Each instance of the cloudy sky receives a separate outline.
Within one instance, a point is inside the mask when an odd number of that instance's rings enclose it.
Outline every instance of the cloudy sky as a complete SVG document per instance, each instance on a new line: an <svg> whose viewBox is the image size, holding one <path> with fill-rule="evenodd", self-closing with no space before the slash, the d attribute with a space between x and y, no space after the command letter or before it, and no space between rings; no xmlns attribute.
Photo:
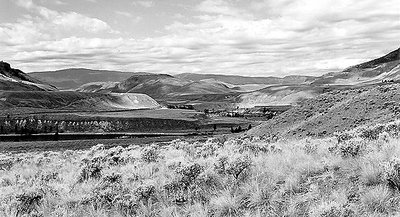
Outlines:
<svg viewBox="0 0 400 217"><path fill-rule="evenodd" d="M318 75L331 71L337 71L351 65L384 55L400 46L400 0L197 0L9 0L0 0L0 59L9 62L15 67L27 72L76 67L130 71L143 71L174 74L181 73L214 73L259 76L283 76L291 74Z"/></svg>

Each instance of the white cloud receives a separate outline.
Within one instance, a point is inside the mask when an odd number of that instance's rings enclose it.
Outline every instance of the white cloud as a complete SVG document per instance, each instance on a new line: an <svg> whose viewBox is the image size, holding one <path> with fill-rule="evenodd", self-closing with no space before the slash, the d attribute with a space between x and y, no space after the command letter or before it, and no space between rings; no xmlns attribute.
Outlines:
<svg viewBox="0 0 400 217"><path fill-rule="evenodd" d="M27 15L14 23L0 23L0 44L7 44L0 58L9 57L21 64L23 69L30 71L43 69L43 65L56 69L61 67L80 66L84 67L167 73L195 72L241 74L239 75L283 76L291 74L309 74L318 75L331 71L336 71L357 63L377 57L398 48L400 35L399 6L395 6L396 0L390 0L377 2L370 0L359 1L351 0L298 0L290 1L252 0L245 3L235 0L205 0L193 6L190 17L184 12L178 10L171 13L171 20L180 19L166 26L162 36L149 36L144 39L133 39L135 35L125 38L114 32L108 24L99 19L72 12L58 12L35 4L28 0L19 2L20 6L33 11L34 15ZM113 13L133 19L141 19L126 11L113 10ZM153 1L135 1L134 4L143 7L154 7ZM143 25L152 20L143 20ZM161 19L153 15L151 19Z"/></svg>
<svg viewBox="0 0 400 217"><path fill-rule="evenodd" d="M89 17L75 12L59 12L49 9L45 7L34 4L32 0L18 0L16 4L27 9L31 12L37 13L40 17L35 20L38 25L48 25L54 28L62 28L68 30L79 28L86 31L92 32L107 31L111 31L111 27L103 21L96 18Z"/></svg>
<svg viewBox="0 0 400 217"><path fill-rule="evenodd" d="M149 0L138 0L140 1L135 1L134 0L133 5L137 6L141 6L146 8L150 8L154 6L156 4L153 1Z"/></svg>
<svg viewBox="0 0 400 217"><path fill-rule="evenodd" d="M205 0L196 6L196 10L209 14L222 15L227 16L242 17L247 15L247 16L251 17L252 16L241 9L237 7L234 7L229 1L225 0Z"/></svg>
<svg viewBox="0 0 400 217"><path fill-rule="evenodd" d="M131 13L123 11L118 11L114 12L118 15L119 15L127 17L133 17L133 15Z"/></svg>

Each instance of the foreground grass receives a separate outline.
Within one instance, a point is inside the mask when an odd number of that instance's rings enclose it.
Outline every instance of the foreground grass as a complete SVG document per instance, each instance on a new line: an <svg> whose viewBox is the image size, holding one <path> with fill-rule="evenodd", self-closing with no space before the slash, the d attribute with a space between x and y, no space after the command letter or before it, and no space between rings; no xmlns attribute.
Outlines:
<svg viewBox="0 0 400 217"><path fill-rule="evenodd" d="M130 146L126 148L118 147L106 149L100 144L86 151L42 152L38 153L0 154L0 216L206 216L391 216L400 215L400 159L399 139L385 137L372 140L351 140L338 143L337 139L286 141L271 143L259 138L245 138L230 140L215 138L202 143L176 140L169 145L160 147L155 145L148 147Z"/></svg>

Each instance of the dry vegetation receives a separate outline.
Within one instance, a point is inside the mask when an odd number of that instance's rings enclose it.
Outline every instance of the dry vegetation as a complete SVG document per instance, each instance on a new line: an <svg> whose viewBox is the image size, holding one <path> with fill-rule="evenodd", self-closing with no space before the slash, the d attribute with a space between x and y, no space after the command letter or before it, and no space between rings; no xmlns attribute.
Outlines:
<svg viewBox="0 0 400 217"><path fill-rule="evenodd" d="M245 137L238 139L214 138L202 143L177 140L166 146L153 145L148 147L130 146L126 148L118 147L107 149L102 145L97 145L86 151L47 152L15 154L0 154L0 216L252 216L394 216L400 214L400 142L398 137L400 123L396 122L391 124L359 129L348 133L325 139L311 139L271 142L264 138L252 137Z"/></svg>

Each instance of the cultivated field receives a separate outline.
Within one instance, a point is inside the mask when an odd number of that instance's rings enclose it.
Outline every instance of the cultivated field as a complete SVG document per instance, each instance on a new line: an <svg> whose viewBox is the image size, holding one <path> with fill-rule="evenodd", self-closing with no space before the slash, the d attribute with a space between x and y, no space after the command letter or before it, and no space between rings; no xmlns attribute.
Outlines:
<svg viewBox="0 0 400 217"><path fill-rule="evenodd" d="M399 136L400 122L394 123L359 129L324 139L282 140L275 141L267 138L249 137L230 139L223 137L215 138L202 142L176 140L165 145L115 147L107 149L101 144L84 151L39 152L13 154L0 154L0 216L253 216L396 216L400 214L400 157Z"/></svg>

